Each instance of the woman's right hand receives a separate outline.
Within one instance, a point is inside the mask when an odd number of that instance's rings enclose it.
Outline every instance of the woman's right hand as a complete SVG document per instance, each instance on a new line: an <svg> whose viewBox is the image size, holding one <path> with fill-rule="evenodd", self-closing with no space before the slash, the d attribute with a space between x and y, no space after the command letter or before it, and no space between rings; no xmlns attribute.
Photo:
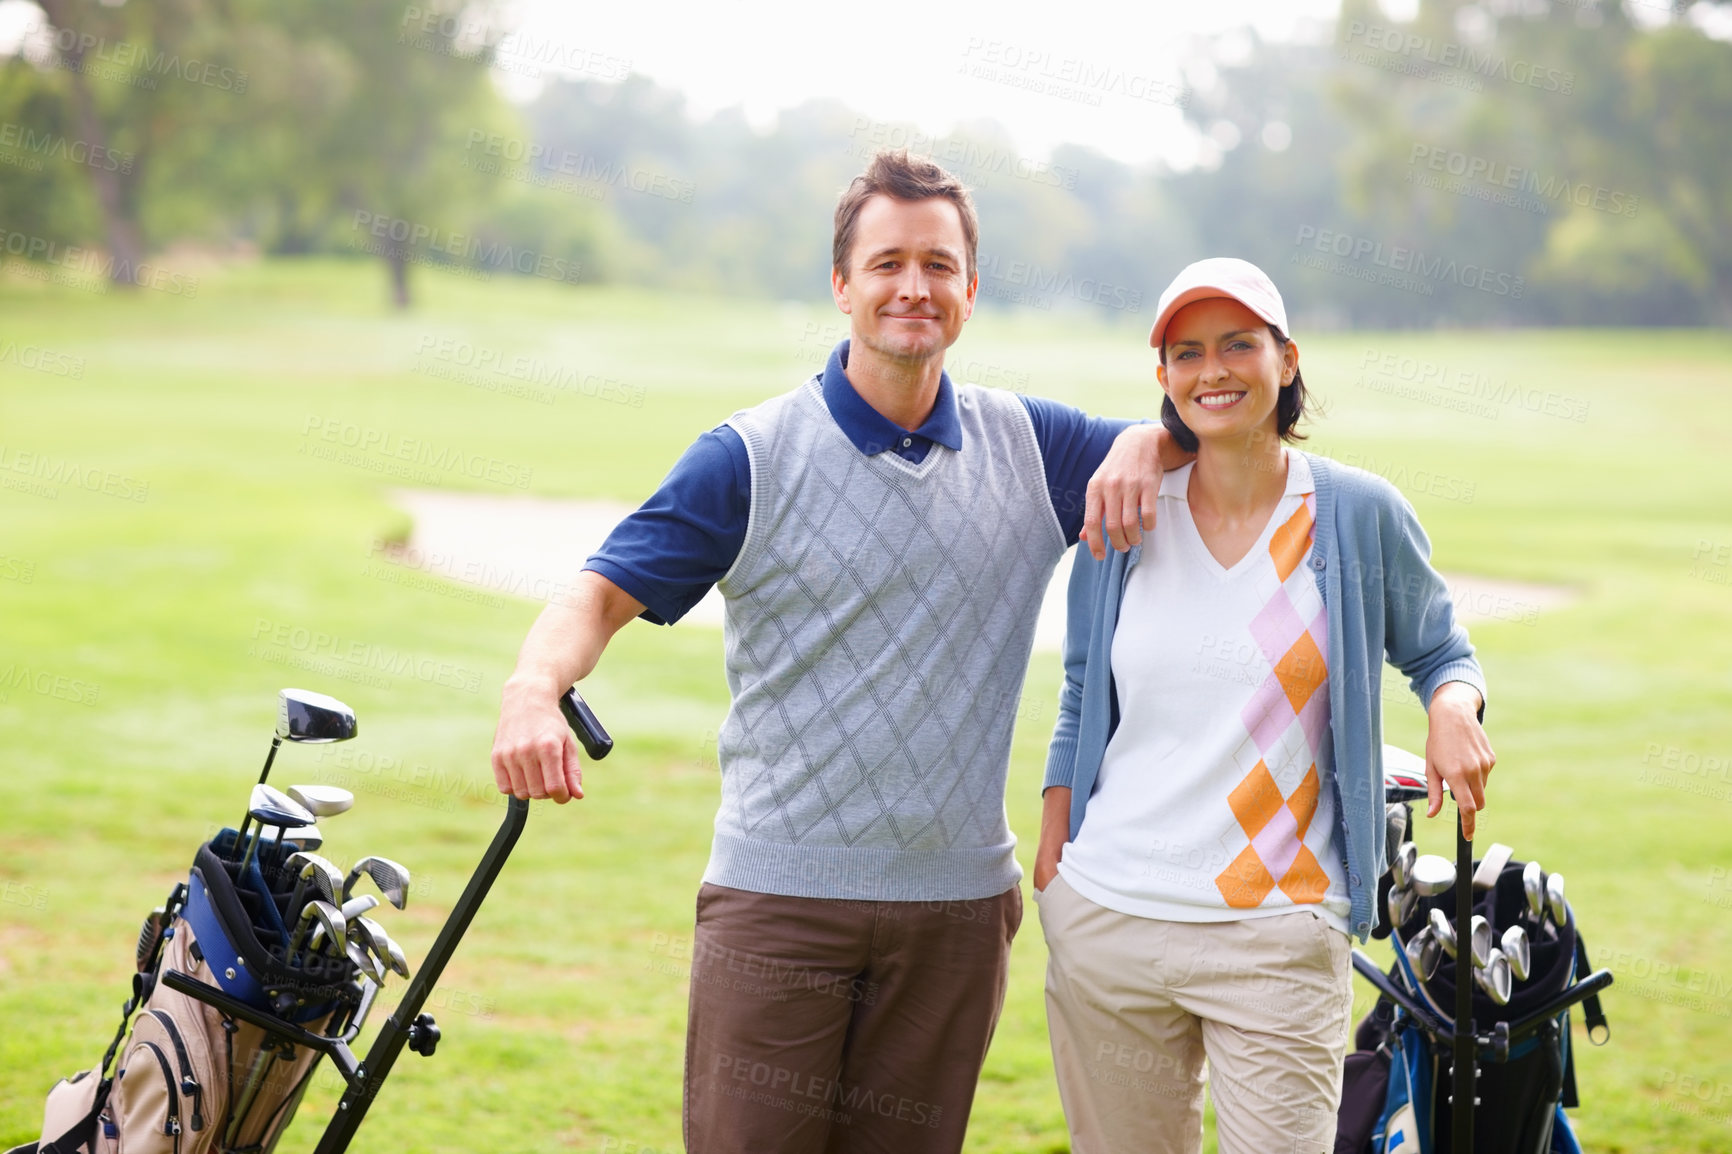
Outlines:
<svg viewBox="0 0 1732 1154"><path fill-rule="evenodd" d="M1072 792L1071 787L1053 786L1044 792L1041 831L1033 872L1033 885L1036 892L1043 892L1056 874L1064 846L1069 839L1069 827Z"/></svg>

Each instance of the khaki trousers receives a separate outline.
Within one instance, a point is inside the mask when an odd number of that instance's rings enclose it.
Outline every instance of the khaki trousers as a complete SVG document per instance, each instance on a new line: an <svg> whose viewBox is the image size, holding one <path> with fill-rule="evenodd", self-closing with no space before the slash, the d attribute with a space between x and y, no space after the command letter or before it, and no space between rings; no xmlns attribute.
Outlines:
<svg viewBox="0 0 1732 1154"><path fill-rule="evenodd" d="M1084 898L1057 876L1036 898L1049 953L1046 998L1055 1069L1074 1154L1194 1154L1201 1148L1205 1056L1221 1154L1330 1154L1333 1148L1351 1006L1350 946L1345 936L1312 911L1217 923L1182 923L1143 918L1108 910Z"/></svg>
<svg viewBox="0 0 1732 1154"><path fill-rule="evenodd" d="M976 1086L1006 991L1010 945L1023 915L1019 886L991 898L962 901L898 902L815 899L762 894L706 884L700 889L693 953L686 1064L685 1139L690 1154L953 1154L961 1149Z"/></svg>

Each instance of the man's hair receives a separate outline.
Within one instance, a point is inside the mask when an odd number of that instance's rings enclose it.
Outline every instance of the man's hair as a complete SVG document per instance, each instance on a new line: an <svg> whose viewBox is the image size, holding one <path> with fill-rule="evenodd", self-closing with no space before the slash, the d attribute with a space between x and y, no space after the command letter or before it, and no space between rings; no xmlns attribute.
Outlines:
<svg viewBox="0 0 1732 1154"><path fill-rule="evenodd" d="M862 175L856 176L838 202L835 214L833 245L833 270L846 280L859 216L866 202L875 195L885 195L901 201L916 201L943 197L955 204L960 215L966 244L966 277L970 282L975 278L978 235L978 218L969 192L959 179L930 160L911 158L905 150L886 151L876 153Z"/></svg>
<svg viewBox="0 0 1732 1154"><path fill-rule="evenodd" d="M1278 390L1276 410L1278 437L1289 442L1304 440L1306 436L1294 427L1307 415L1308 394L1300 373L1297 369L1291 384ZM1163 423L1175 443L1186 452L1197 452L1199 444L1196 434L1183 422L1170 398L1163 395L1161 414ZM1272 323L1266 327L1279 348L1284 349L1290 340ZM1166 343L1164 337L1158 356L1162 364L1166 365Z"/></svg>

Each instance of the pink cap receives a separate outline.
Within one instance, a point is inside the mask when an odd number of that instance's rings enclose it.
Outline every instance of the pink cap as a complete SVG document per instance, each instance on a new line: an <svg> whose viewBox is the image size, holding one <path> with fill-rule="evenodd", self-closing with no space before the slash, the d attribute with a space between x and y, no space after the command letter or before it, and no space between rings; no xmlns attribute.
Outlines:
<svg viewBox="0 0 1732 1154"><path fill-rule="evenodd" d="M1237 300L1266 322L1273 325L1285 336L1290 337L1283 300L1274 284L1260 268L1240 258L1217 257L1198 261L1184 268L1164 291L1160 299L1158 313L1150 334L1150 347L1161 348L1166 327L1180 309L1198 300L1223 297Z"/></svg>

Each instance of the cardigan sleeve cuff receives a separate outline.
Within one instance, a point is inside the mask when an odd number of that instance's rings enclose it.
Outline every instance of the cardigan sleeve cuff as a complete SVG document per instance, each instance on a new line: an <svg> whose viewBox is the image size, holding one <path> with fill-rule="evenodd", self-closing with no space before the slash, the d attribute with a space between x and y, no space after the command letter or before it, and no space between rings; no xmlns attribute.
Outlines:
<svg viewBox="0 0 1732 1154"><path fill-rule="evenodd" d="M1434 672L1423 687L1422 705L1428 709L1432 698L1441 686L1449 682L1462 682L1471 686L1479 692L1482 702L1480 714L1483 719L1484 706L1489 700L1482 672L1477 662L1470 659L1460 659L1446 664Z"/></svg>
<svg viewBox="0 0 1732 1154"><path fill-rule="evenodd" d="M1072 737L1054 739L1049 750L1042 792L1053 786L1072 787L1073 783L1076 758L1076 739Z"/></svg>

